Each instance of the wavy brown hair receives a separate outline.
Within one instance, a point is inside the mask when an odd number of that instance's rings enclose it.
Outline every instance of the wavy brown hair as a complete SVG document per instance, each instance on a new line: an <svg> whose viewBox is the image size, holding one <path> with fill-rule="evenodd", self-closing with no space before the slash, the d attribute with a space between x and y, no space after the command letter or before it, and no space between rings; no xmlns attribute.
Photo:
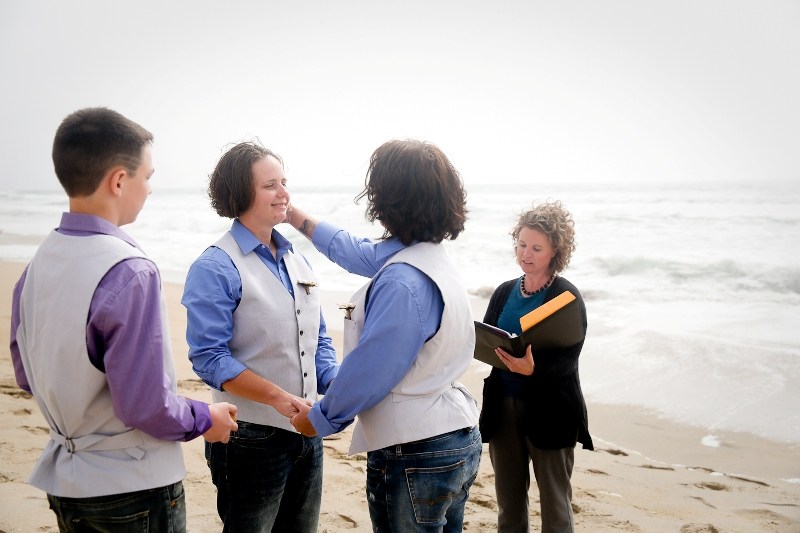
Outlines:
<svg viewBox="0 0 800 533"><path fill-rule="evenodd" d="M467 217L466 194L460 175L442 151L436 145L416 140L392 140L377 148L371 157L363 191L355 198L356 203L364 197L368 201L366 216L370 222L379 221L385 229L382 238L396 237L407 245L415 241L438 243L446 239L454 239L463 231Z"/></svg>
<svg viewBox="0 0 800 533"><path fill-rule="evenodd" d="M221 157L209 178L208 194L212 207L220 217L236 218L249 208L253 202L255 194L252 169L253 164L269 156L273 157L283 166L283 159L275 153L254 141L249 141L235 144Z"/></svg>
<svg viewBox="0 0 800 533"><path fill-rule="evenodd" d="M572 254L576 248L575 239L574 221L569 211L564 207L560 201L549 201L533 206L531 210L526 211L521 214L516 225L511 232L514 244L516 247L520 232L525 227L542 232L549 240L555 253L550 263L550 273L559 273L566 269L569 264Z"/></svg>

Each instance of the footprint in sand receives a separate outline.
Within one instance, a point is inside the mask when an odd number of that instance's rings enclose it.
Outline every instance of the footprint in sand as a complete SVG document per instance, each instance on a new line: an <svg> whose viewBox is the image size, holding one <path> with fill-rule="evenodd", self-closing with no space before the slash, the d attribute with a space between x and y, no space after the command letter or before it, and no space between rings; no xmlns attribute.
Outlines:
<svg viewBox="0 0 800 533"><path fill-rule="evenodd" d="M36 434L49 434L50 430L48 427L38 426L30 426L23 425L21 428L31 433Z"/></svg>
<svg viewBox="0 0 800 533"><path fill-rule="evenodd" d="M698 487L718 491L728 491L730 490L728 486L721 483L713 482L701 482L694 485Z"/></svg>
<svg viewBox="0 0 800 533"><path fill-rule="evenodd" d="M356 529L359 527L359 523L351 517L340 513L336 513L335 516L337 517L335 520L337 526L337 530L339 529L339 525L346 529ZM323 529L323 533L325 533L329 530ZM324 514L328 515L331 513L326 513ZM340 519L342 523L338 523Z"/></svg>
<svg viewBox="0 0 800 533"><path fill-rule="evenodd" d="M766 509L743 509L735 512L744 519L757 523L760 527L754 527L753 531L759 530L764 531L776 526L780 529L773 529L776 531L796 531L796 521L774 511Z"/></svg>
<svg viewBox="0 0 800 533"><path fill-rule="evenodd" d="M640 468L652 469L655 470L674 471L674 468L670 467L663 466L659 466L647 464L639 465Z"/></svg>
<svg viewBox="0 0 800 533"><path fill-rule="evenodd" d="M717 507L711 504L704 500L704 498L697 496L692 496L692 498L697 500L708 507L713 508L711 509L716 509Z"/></svg>
<svg viewBox="0 0 800 533"><path fill-rule="evenodd" d="M479 494L474 494L474 493L470 495L469 502L471 504L477 505L477 506L492 510L496 509L496 505L493 498Z"/></svg>
<svg viewBox="0 0 800 533"><path fill-rule="evenodd" d="M610 454L612 455L627 456L629 455L625 452L621 450L615 449L601 449L597 451L602 451Z"/></svg>
<svg viewBox="0 0 800 533"><path fill-rule="evenodd" d="M692 524L694 523L681 526L680 533L720 533L716 527L711 524Z"/></svg>
<svg viewBox="0 0 800 533"><path fill-rule="evenodd" d="M181 389L191 391L204 391L209 389L208 385L206 385L202 380L193 378L189 379L179 380L177 384L178 388Z"/></svg>
<svg viewBox="0 0 800 533"><path fill-rule="evenodd" d="M13 397L17 398L21 398L25 399L32 398L31 394L21 389L15 385L12 385L5 383L0 384L0 393Z"/></svg>

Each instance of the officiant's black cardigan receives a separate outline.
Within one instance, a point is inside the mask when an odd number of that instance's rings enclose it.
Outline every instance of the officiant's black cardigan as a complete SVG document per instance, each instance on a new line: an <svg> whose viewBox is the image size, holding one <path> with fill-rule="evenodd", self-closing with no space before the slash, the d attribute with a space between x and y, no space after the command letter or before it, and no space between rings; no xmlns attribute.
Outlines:
<svg viewBox="0 0 800 533"><path fill-rule="evenodd" d="M534 446L541 449L557 449L574 447L578 441L587 449L593 450L593 442L589 433L587 411L580 385L578 367L579 357L584 341L572 347L563 349L539 350L533 353L535 368L533 375L527 378L524 399L527 407L526 434ZM484 382L482 411L480 417L480 430L484 442L489 442L493 436L499 412L503 405L503 385L499 373L505 371L494 368ZM509 295L519 284L519 278L500 284L491 297L483 322L495 326ZM557 276L545 295L545 303L568 289L578 300L585 329L587 324L585 304L577 288L564 278Z"/></svg>

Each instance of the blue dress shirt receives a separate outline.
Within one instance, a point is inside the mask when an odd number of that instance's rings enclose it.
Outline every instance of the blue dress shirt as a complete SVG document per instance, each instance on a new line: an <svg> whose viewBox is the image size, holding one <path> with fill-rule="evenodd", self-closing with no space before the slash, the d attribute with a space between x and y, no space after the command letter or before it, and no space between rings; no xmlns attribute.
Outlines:
<svg viewBox="0 0 800 533"><path fill-rule="evenodd" d="M438 286L424 273L409 264L396 263L379 270L394 254L407 247L394 238L375 243L367 239L355 238L345 231L323 222L316 227L312 241L319 251L351 273L374 278L366 299L365 322L358 345L344 358L337 377L322 400L316 403L309 413L309 420L320 435L325 436L341 431L351 423L357 414L375 405L391 391L409 371L424 343L438 331L445 306Z"/></svg>
<svg viewBox="0 0 800 533"><path fill-rule="evenodd" d="M187 342L189 346L189 356L195 372L210 386L222 391L222 385L242 373L247 367L232 356L228 344L233 335L234 313L241 299L242 293L241 277L229 256L222 249L212 246L203 252L190 268L184 288L182 303L187 309ZM266 267L280 280L288 292L294 297L293 288L283 258L292 247L291 243L274 229L271 237L277 248L277 260L267 246L262 243L236 219L230 231L243 253L255 253ZM317 351L315 359L319 394L324 393L332 380L336 377L338 365L332 339L328 336L324 319L320 310L320 325Z"/></svg>

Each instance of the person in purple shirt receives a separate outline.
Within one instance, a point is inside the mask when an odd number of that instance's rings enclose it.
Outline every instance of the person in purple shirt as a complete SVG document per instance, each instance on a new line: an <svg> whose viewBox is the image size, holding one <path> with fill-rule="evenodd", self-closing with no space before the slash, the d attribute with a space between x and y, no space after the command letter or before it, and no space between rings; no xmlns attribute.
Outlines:
<svg viewBox="0 0 800 533"><path fill-rule="evenodd" d="M17 384L33 395L50 427L50 439L31 476L31 483L45 490L61 531L106 531L109 523L115 524L114 531L186 531L186 511L182 482L185 472L180 443L202 435L209 442L226 442L235 428L236 406L226 402L210 404L178 396L158 268L120 227L135 221L151 191L149 180L154 172L151 152L152 134L123 115L105 108L86 108L67 116L58 128L52 149L56 175L69 197L69 212L64 213L59 226L45 239L13 290L10 348Z"/></svg>

